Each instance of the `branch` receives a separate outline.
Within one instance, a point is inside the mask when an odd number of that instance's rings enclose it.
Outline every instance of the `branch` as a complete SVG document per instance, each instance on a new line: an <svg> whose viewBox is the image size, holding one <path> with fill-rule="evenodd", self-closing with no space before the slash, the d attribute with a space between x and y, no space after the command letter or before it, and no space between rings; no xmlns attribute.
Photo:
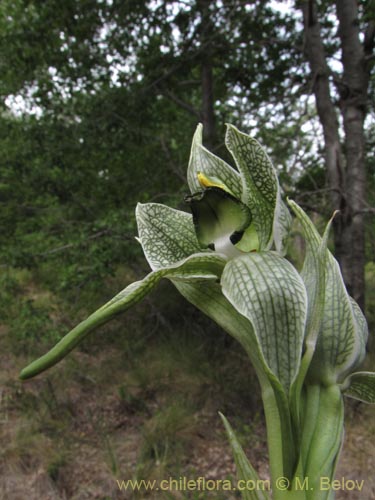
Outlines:
<svg viewBox="0 0 375 500"><path fill-rule="evenodd" d="M201 119L201 115L199 111L198 111L192 106L188 103L184 101L168 90L163 90L165 91L161 91L161 95L169 99L179 106L187 111L191 114L199 119Z"/></svg>
<svg viewBox="0 0 375 500"><path fill-rule="evenodd" d="M369 208L365 208L355 213L356 215L356 213L369 214L375 214L375 207L367 207Z"/></svg>
<svg viewBox="0 0 375 500"><path fill-rule="evenodd" d="M336 192L344 196L341 190L340 189L330 188L322 188L320 189L312 190L308 191L304 191L304 192L298 195L297 199L299 200L303 198L308 196L309 197L312 195L317 194L333 192Z"/></svg>
<svg viewBox="0 0 375 500"><path fill-rule="evenodd" d="M159 137L159 138L161 146L166 156L169 165L172 172L184 183L185 183L185 176L182 172L180 168L178 167L174 161L170 151L163 136Z"/></svg>
<svg viewBox="0 0 375 500"><path fill-rule="evenodd" d="M54 248L41 253L36 254L35 256L41 257L49 255L60 252L73 247L78 246L86 242L86 240L91 240L96 239L109 234L111 233L111 230L108 228L94 234L90 236L84 241L73 243L68 244L57 247Z"/></svg>
<svg viewBox="0 0 375 500"><path fill-rule="evenodd" d="M304 50L309 63L312 75L312 89L314 93L318 115L323 128L325 147L325 159L331 193L333 209L337 209L342 207L342 196L339 194L343 191L345 175L340 140L338 122L334 103L331 96L329 79L330 73L326 58L326 53L321 34L321 30L317 15L316 0L302 0L301 6L304 22Z"/></svg>

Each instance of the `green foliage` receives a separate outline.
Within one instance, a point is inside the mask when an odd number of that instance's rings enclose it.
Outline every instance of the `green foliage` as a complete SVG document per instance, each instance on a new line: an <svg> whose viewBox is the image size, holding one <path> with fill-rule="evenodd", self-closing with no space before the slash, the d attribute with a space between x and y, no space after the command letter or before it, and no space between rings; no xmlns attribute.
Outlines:
<svg viewBox="0 0 375 500"><path fill-rule="evenodd" d="M12 350L17 353L26 352L34 355L42 345L47 345L51 342L56 342L60 337L62 332L61 325L56 325L52 318L55 299L50 293L36 289L33 282L31 273L28 271L21 271L12 269L8 269L0 278L0 312L3 324L7 324L9 328L9 342Z"/></svg>

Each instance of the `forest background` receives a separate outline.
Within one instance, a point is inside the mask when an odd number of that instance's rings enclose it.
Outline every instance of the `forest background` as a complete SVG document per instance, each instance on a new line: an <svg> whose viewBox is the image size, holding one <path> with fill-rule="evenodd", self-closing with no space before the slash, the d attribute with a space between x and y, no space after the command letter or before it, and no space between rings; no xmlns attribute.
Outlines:
<svg viewBox="0 0 375 500"><path fill-rule="evenodd" d="M375 138L374 61L375 7L373 1L290 1L192 0L139 2L132 0L2 0L0 7L0 341L1 493L6 498L135 498L138 494L120 492L115 478L162 478L184 474L222 477L235 474L217 414L218 409L234 420L254 461L267 478L263 420L254 375L239 347L165 284L144 303L90 337L74 355L47 374L23 385L17 381L18 369L50 347L75 324L132 281L149 271L137 242L134 210L137 202L158 202L188 211L183 199L187 191L185 177L192 137L198 121L204 124L204 145L230 163L224 144L225 122L256 137L267 150L278 172L283 192L308 211L320 228L337 208L340 212L333 227L332 249L339 260L348 289L365 311L372 332L375 325ZM362 426L366 411L361 404L349 405L348 454L342 462L366 480L369 494L375 494L370 471L374 469L373 451L365 445L374 441L375 426ZM296 225L290 239L290 257L298 268L303 261L303 242ZM374 343L370 341L367 364L374 365ZM164 498L212 498L208 495L197 497L172 494Z"/></svg>

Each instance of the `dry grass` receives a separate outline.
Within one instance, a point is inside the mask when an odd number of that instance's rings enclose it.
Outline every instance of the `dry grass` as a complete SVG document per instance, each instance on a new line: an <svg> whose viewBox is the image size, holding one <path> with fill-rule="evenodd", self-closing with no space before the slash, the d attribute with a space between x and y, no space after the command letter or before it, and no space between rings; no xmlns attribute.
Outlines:
<svg viewBox="0 0 375 500"><path fill-rule="evenodd" d="M133 362L119 347L86 350L75 354L47 374L22 385L16 378L24 361L1 348L7 333L3 328L0 337L0 392L0 500L107 500L147 498L160 500L175 498L230 500L238 497L214 493L197 496L179 493L132 493L119 490L116 479L160 479L181 477L215 479L235 478L235 472L230 452L217 411L223 410L237 431L251 460L264 479L269 476L263 415L258 410L258 396L253 396L251 372L246 373L246 362L232 344L225 362L213 361L198 342L184 341L185 358L181 358L181 340L167 344L150 342L149 348L140 351ZM337 491L336 500L375 498L373 473L375 469L374 444L375 432L374 409L351 401L347 403L346 439L337 477L365 481L362 493Z"/></svg>

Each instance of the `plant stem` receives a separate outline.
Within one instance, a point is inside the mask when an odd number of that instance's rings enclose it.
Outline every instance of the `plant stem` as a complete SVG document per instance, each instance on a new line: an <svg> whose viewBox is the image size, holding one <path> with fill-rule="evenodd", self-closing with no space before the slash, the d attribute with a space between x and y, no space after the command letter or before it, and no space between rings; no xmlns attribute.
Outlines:
<svg viewBox="0 0 375 500"><path fill-rule="evenodd" d="M333 479L339 453L340 453L343 436L344 414L342 394L338 385L325 386L319 385L310 385L306 387L307 400L302 437L302 459L306 477L309 483L309 488L307 495L307 500L325 500L329 498L333 498L330 489L322 488L321 483L322 479L326 479L325 485Z"/></svg>
<svg viewBox="0 0 375 500"><path fill-rule="evenodd" d="M306 500L306 495L304 490L300 489L293 489L294 480L290 478L285 477L283 458L282 428L280 416L278 407L274 391L268 380L261 383L262 391L262 396L266 420L269 457L271 481L274 500ZM292 489L288 489L284 490L284 486L288 484L288 480ZM298 476L301 468L301 467L300 465L297 470Z"/></svg>

